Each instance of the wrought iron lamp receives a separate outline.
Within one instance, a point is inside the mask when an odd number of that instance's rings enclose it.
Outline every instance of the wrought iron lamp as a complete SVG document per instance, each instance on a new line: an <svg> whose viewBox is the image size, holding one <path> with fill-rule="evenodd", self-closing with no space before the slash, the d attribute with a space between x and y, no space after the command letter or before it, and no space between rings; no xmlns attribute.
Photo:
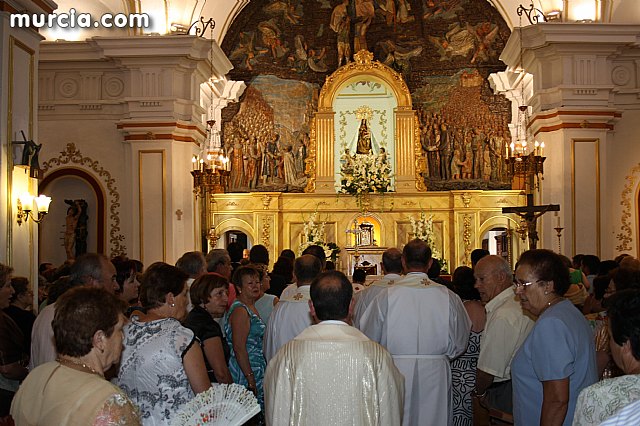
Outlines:
<svg viewBox="0 0 640 426"><path fill-rule="evenodd" d="M26 191L17 198L17 222L20 227L23 222L26 223L29 218L37 223L41 223L44 218L48 213L51 201L51 197L42 194L37 197L35 197ZM37 217L33 210L34 199L36 205Z"/></svg>
<svg viewBox="0 0 640 426"><path fill-rule="evenodd" d="M519 17L523 15L528 19L530 24L536 24L540 22L549 22L553 21L568 22L579 22L588 23L601 21L606 1L600 0L532 0L528 8L520 4L516 11Z"/></svg>

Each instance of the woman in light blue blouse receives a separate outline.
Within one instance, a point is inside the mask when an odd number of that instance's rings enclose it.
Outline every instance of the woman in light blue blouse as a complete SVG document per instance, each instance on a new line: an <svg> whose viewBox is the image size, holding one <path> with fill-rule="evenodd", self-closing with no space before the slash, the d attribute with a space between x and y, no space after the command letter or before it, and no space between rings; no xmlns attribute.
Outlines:
<svg viewBox="0 0 640 426"><path fill-rule="evenodd" d="M559 255L549 250L540 249L524 252L517 264L514 286L524 308L538 317L535 325L513 359L512 366L514 421L518 426L539 425L561 425L568 426L572 424L577 398L581 390L597 381L597 375L593 334L585 318L568 300L563 297L569 286L569 272Z"/></svg>

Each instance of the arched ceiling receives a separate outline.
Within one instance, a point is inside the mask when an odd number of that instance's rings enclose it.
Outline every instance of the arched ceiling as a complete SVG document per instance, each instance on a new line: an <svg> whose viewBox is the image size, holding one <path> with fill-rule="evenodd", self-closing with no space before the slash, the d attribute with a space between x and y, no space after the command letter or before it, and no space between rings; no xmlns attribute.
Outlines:
<svg viewBox="0 0 640 426"><path fill-rule="evenodd" d="M63 39L70 40L81 40L97 36L120 36L155 33L166 34L171 23L178 23L187 26L202 16L206 19L213 17L216 22L214 37L220 45L225 34L236 16L251 0L93 0L89 2L83 2L79 8L77 0L57 0L58 7L57 13L68 12L71 8L75 8L77 13L90 13L94 19L105 13L115 14L120 13L147 13L151 19L151 28L142 30L95 28L73 30L69 29L42 29L42 34L49 40ZM615 23L640 23L640 9L636 0L604 0L605 7L610 9L606 11L605 21ZM515 12L520 4L528 4L531 0L486 0L496 8L504 19L509 27L519 26L520 18ZM533 0L537 5L541 0Z"/></svg>

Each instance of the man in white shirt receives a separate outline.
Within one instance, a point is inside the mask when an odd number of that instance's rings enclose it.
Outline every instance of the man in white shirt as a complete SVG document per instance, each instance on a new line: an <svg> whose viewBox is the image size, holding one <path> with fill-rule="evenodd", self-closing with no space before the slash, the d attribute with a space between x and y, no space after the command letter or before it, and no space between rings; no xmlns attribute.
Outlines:
<svg viewBox="0 0 640 426"><path fill-rule="evenodd" d="M403 404L403 378L388 352L349 324L353 308L351 283L343 273L336 271L327 271L319 276L311 285L310 292L311 300L308 304L316 324L309 327L281 348L267 367L264 383L265 393L265 409L267 425L292 425L302 426L316 424L336 425L355 424L398 425L402 422Z"/></svg>
<svg viewBox="0 0 640 426"><path fill-rule="evenodd" d="M534 323L523 311L518 299L513 290L513 274L510 266L504 258L494 255L482 257L474 269L475 285L479 292L487 314L485 327L481 337L480 352L477 365L476 388L473 394L490 407L498 409L507 413L512 413L512 391L510 369L512 358L531 330Z"/></svg>
<svg viewBox="0 0 640 426"><path fill-rule="evenodd" d="M381 292L373 301L361 319L361 330L370 338L386 347L392 355L396 365L405 378L405 400L403 425L448 426L452 418L451 381L450 360L462 354L467 348L471 322L459 297L444 286L429 280L427 273L431 263L431 250L423 240L415 239L403 247L402 262L406 274L403 279Z"/></svg>
<svg viewBox="0 0 640 426"><path fill-rule="evenodd" d="M381 269L383 274L382 278L373 282L368 288L354 295L355 305L353 320L353 324L356 328L360 328L360 320L366 309L371 303L374 298L382 291L398 282L402 277L402 252L396 248L388 248L382 255Z"/></svg>
<svg viewBox="0 0 640 426"><path fill-rule="evenodd" d="M275 306L269 318L264 339L264 354L268 363L271 359L282 346L291 340L306 328L313 324L309 308L311 282L320 274L322 265L317 257L307 254L297 258L294 262L294 275L297 286L297 292L283 299Z"/></svg>
<svg viewBox="0 0 640 426"><path fill-rule="evenodd" d="M316 257L320 260L321 264L321 271L324 271L326 266L326 255L322 246L316 245L315 244L307 247L302 253L302 255L312 255ZM280 299L282 299L290 297L297 293L297 287L296 283L292 283L285 288L281 294Z"/></svg>
<svg viewBox="0 0 640 426"><path fill-rule="evenodd" d="M105 255L94 253L86 253L77 258L71 268L69 280L71 280L73 286L83 285L90 286L101 287L111 293L115 293L119 288L116 278L116 269ZM55 303L45 307L35 320L32 331L31 340L31 356L29 366L30 370L44 363L55 360L57 355L55 347L52 325L51 325L55 312Z"/></svg>

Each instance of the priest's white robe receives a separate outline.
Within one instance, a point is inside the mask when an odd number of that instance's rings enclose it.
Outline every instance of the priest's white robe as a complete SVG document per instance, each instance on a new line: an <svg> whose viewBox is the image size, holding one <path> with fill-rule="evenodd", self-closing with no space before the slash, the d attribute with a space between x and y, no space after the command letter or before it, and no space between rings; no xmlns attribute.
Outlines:
<svg viewBox="0 0 640 426"><path fill-rule="evenodd" d="M354 294L355 306L353 314L353 326L360 329L360 320L366 309L377 295L381 292L402 279L402 275L391 273L385 275L381 278L371 283L371 285L364 290L356 294Z"/></svg>
<svg viewBox="0 0 640 426"><path fill-rule="evenodd" d="M451 382L450 360L461 354L466 350L471 326L471 322L459 297L445 287L432 281L423 273L409 273L400 281L379 294L367 309L361 320L361 329L367 336L385 346L392 355L396 365L405 378L405 404L403 425L416 425L443 426L450 425L452 421Z"/></svg>
<svg viewBox="0 0 640 426"><path fill-rule="evenodd" d="M374 425L387 426L400 425L403 411L403 377L395 366L389 353L380 345L372 341L355 328L339 321L326 321L309 327L294 339L282 347L267 367L264 384L266 417L267 425L285 426L332 425Z"/></svg>
<svg viewBox="0 0 640 426"><path fill-rule="evenodd" d="M264 343L264 354L268 363L282 346L293 339L305 329L313 324L309 306L310 294L310 285L299 287L297 292L286 298L280 299L279 303L275 306L269 318L265 332Z"/></svg>

